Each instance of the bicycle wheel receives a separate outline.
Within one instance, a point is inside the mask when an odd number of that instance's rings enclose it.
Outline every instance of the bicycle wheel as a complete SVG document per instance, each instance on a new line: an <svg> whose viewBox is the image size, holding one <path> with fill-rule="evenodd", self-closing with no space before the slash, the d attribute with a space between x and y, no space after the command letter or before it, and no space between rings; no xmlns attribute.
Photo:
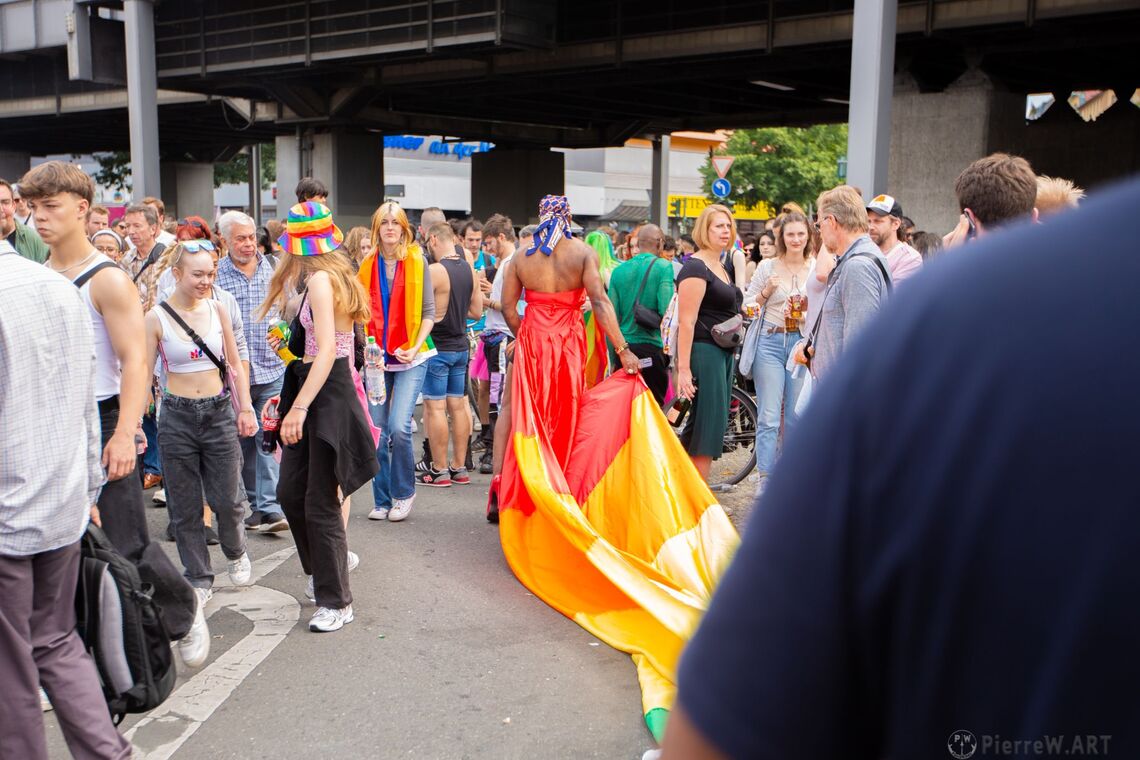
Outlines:
<svg viewBox="0 0 1140 760"><path fill-rule="evenodd" d="M712 462L709 475L709 486L714 490L737 485L745 479L756 465L755 446L756 436L757 408L755 402L747 392L734 385L731 390L728 425L725 432L723 454Z"/></svg>

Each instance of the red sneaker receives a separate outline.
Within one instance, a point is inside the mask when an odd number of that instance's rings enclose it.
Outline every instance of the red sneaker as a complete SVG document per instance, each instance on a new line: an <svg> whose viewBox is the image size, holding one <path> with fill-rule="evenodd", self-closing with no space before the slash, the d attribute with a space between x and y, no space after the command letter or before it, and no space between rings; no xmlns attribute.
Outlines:
<svg viewBox="0 0 1140 760"><path fill-rule="evenodd" d="M450 469L451 483L458 485L469 485L471 482L469 473L466 468L462 468L458 469Z"/></svg>
<svg viewBox="0 0 1140 760"><path fill-rule="evenodd" d="M443 488L452 486L452 481L448 472L440 472L433 470L426 472L418 472L416 482L420 485Z"/></svg>

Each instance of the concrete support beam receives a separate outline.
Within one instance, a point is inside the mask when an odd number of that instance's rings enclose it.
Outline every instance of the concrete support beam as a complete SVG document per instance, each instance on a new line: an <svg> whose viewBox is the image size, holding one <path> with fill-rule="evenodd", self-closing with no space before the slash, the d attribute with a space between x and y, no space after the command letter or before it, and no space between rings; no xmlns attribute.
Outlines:
<svg viewBox="0 0 1140 760"><path fill-rule="evenodd" d="M16 183L30 168L30 155L25 152L18 151L0 150L0 178L5 179L11 183Z"/></svg>
<svg viewBox="0 0 1140 760"><path fill-rule="evenodd" d="M214 195L214 167L212 163L168 162L161 165L161 197L165 205L167 219L177 219L192 215L199 215L212 224L215 216ZM135 189L131 196L140 201L143 196Z"/></svg>
<svg viewBox="0 0 1140 760"><path fill-rule="evenodd" d="M286 136L277 136L275 140L276 155L277 214L277 218L284 218L288 210L295 202L294 190L302 175L299 157L298 138L295 134Z"/></svg>
<svg viewBox="0 0 1140 760"><path fill-rule="evenodd" d="M259 225L262 221L261 184L261 145L257 143L249 146L249 160L248 164L249 170L249 204L248 213Z"/></svg>
<svg viewBox="0 0 1140 760"><path fill-rule="evenodd" d="M159 194L160 182L156 60L155 52L154 9L152 0L124 0L124 7L129 123L132 175L132 195L139 198Z"/></svg>
<svg viewBox="0 0 1140 760"><path fill-rule="evenodd" d="M496 212L510 216L513 223L520 226L538 221L538 203L547 194L565 194L565 154L544 149L509 149L497 148L491 152L473 154L471 177L471 207L474 218L485 219Z"/></svg>
<svg viewBox="0 0 1140 760"><path fill-rule="evenodd" d="M312 135L311 166L310 175L324 182L330 191L328 202L337 225L343 230L356 225L369 226L372 214L384 199L383 137L375 133L352 133L338 130ZM286 188L289 203L295 203L294 186ZM279 197L282 190L279 185Z"/></svg>
<svg viewBox="0 0 1140 760"><path fill-rule="evenodd" d="M898 0L857 0L854 11L849 105L848 183L861 189L865 200L872 198L887 182L894 71L894 55Z"/></svg>
<svg viewBox="0 0 1140 760"><path fill-rule="evenodd" d="M668 232L669 156L672 138L668 135L662 135L652 139L652 159L650 201L650 221L658 226L664 231Z"/></svg>

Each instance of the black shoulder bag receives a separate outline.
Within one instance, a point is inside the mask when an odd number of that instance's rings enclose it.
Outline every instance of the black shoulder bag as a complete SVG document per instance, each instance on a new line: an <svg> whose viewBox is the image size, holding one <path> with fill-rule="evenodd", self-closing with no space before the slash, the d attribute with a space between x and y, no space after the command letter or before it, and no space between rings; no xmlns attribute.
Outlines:
<svg viewBox="0 0 1140 760"><path fill-rule="evenodd" d="M658 312L643 305L640 300L647 283L648 278L658 260L654 259L648 266L640 284L635 300L633 314L635 322L640 326L650 331L659 330L661 325L662 317Z"/></svg>

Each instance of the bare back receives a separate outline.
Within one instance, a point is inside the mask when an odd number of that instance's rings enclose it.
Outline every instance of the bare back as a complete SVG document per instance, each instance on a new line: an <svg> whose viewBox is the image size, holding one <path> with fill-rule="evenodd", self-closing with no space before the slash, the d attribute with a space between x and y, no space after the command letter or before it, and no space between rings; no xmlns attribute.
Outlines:
<svg viewBox="0 0 1140 760"><path fill-rule="evenodd" d="M522 254L513 256L511 269L520 282L523 288L529 291L553 293L569 291L584 287L586 283L588 262L593 258L595 262L594 269L597 270L595 251L584 243L571 238L562 238L555 247L553 253L548 256L539 251L531 255Z"/></svg>

